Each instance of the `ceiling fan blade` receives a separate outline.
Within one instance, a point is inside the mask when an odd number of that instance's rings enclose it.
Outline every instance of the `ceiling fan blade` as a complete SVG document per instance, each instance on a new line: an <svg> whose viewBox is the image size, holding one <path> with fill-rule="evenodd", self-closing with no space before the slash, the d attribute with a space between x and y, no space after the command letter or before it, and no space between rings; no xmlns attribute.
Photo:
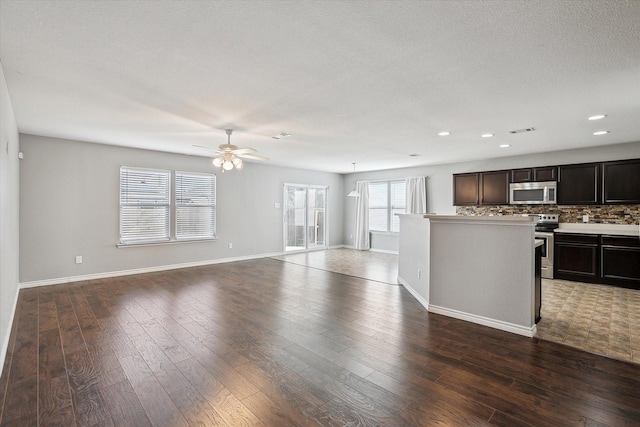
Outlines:
<svg viewBox="0 0 640 427"><path fill-rule="evenodd" d="M214 148L198 145L195 145L195 144L192 146L199 148L201 148L209 150L214 150Z"/></svg>
<svg viewBox="0 0 640 427"><path fill-rule="evenodd" d="M241 148L233 150L233 154L238 155L255 153L256 151L255 149L251 148Z"/></svg>
<svg viewBox="0 0 640 427"><path fill-rule="evenodd" d="M237 158L238 157L246 159L256 160L265 161L269 160L269 158L265 157L248 154L237 154Z"/></svg>

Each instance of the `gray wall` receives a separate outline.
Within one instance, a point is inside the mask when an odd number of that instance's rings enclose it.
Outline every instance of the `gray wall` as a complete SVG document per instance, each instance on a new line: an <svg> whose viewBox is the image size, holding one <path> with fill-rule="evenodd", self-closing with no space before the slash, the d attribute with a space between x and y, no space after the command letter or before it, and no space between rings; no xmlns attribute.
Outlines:
<svg viewBox="0 0 640 427"><path fill-rule="evenodd" d="M18 158L19 144L19 137L15 118L2 67L0 62L0 346L0 363L3 363L7 348L14 304L18 292L19 246L19 162ZM0 368L1 372L3 364Z"/></svg>
<svg viewBox="0 0 640 427"><path fill-rule="evenodd" d="M247 164L243 170L223 173L212 167L209 158L126 148L22 134L19 140L25 157L20 166L20 279L22 283L96 274L283 252L283 209L274 207L274 203L283 203L283 183L328 185L329 189L329 245L343 245L343 180L340 175L253 163ZM119 169L121 165L138 167L211 173L217 173L217 241L198 242L117 248L119 224ZM83 264L75 264L76 255L83 256ZM233 243L233 249L228 249L228 243Z"/></svg>
<svg viewBox="0 0 640 427"><path fill-rule="evenodd" d="M371 172L358 172L356 176L357 180L373 180L396 179L414 176L427 176L427 212L448 215L455 215L455 208L453 204L453 183L452 174L458 173L540 166L627 159L640 157L640 142L629 143L572 150L557 151L539 154L508 157L487 160L421 167L397 169ZM346 245L353 245L353 240L349 237L354 234L355 224L355 211L353 203L345 203L345 212L344 241ZM345 188L354 188L354 174L344 176ZM379 249L398 250L397 236L393 246L387 238L384 247Z"/></svg>

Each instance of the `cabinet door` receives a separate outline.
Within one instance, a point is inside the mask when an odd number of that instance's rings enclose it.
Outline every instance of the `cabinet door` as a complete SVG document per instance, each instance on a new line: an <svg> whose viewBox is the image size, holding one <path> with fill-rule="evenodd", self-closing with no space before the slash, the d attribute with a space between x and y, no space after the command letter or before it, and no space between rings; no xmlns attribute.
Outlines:
<svg viewBox="0 0 640 427"><path fill-rule="evenodd" d="M509 180L510 171L497 171L493 172L483 172L481 175L481 188L480 195L481 199L480 204L485 205L499 205L508 204Z"/></svg>
<svg viewBox="0 0 640 427"><path fill-rule="evenodd" d="M479 205L479 181L480 173L469 173L467 174L457 174L453 175L454 199L454 206L458 206Z"/></svg>
<svg viewBox="0 0 640 427"><path fill-rule="evenodd" d="M534 180L533 175L533 168L525 168L523 169L511 170L511 182L515 183L526 182L530 182Z"/></svg>
<svg viewBox="0 0 640 427"><path fill-rule="evenodd" d="M601 245L601 269L603 281L607 283L619 285L636 289L640 289L640 241L637 237L625 236L611 236L603 235Z"/></svg>
<svg viewBox="0 0 640 427"><path fill-rule="evenodd" d="M599 282L599 235L565 234L555 233L554 258L554 278L559 279L573 280L589 282Z"/></svg>
<svg viewBox="0 0 640 427"><path fill-rule="evenodd" d="M558 177L558 204L563 205L578 205L601 204L600 189L600 165L597 163L581 164L559 166Z"/></svg>
<svg viewBox="0 0 640 427"><path fill-rule="evenodd" d="M640 159L631 160L614 162L607 162L603 164L603 202L610 204L640 204Z"/></svg>
<svg viewBox="0 0 640 427"><path fill-rule="evenodd" d="M533 169L534 181L557 181L557 167L553 166L554 167L538 167Z"/></svg>

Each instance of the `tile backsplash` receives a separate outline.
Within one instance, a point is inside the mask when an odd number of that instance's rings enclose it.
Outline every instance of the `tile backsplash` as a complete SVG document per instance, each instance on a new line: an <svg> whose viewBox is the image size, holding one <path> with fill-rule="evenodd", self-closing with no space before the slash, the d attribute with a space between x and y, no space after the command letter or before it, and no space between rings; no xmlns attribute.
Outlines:
<svg viewBox="0 0 640 427"><path fill-rule="evenodd" d="M583 223L583 215L589 215L589 223L612 224L637 224L640 220L640 205L583 205L579 206L539 205L509 205L487 206L456 206L456 215L477 216L493 216L546 213L559 215L559 222L564 223Z"/></svg>

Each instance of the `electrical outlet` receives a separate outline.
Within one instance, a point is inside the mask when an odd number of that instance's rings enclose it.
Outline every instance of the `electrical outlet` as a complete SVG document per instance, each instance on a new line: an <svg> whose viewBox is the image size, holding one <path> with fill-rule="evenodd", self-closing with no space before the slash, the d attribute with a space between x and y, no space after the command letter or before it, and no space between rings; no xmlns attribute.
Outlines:
<svg viewBox="0 0 640 427"><path fill-rule="evenodd" d="M588 223L589 221L589 215L583 215L582 217L583 223Z"/></svg>
<svg viewBox="0 0 640 427"><path fill-rule="evenodd" d="M352 240L353 240L353 236L354 235L350 234L349 239Z"/></svg>
<svg viewBox="0 0 640 427"><path fill-rule="evenodd" d="M75 263L78 264L82 264L83 262L83 257L81 256L76 256L75 259Z"/></svg>
<svg viewBox="0 0 640 427"><path fill-rule="evenodd" d="M279 209L280 207L280 203L276 203L278 202L274 203L274 207L275 209Z"/></svg>
<svg viewBox="0 0 640 427"><path fill-rule="evenodd" d="M233 248L233 244L231 243L229 243L228 246L229 249L232 249Z"/></svg>
<svg viewBox="0 0 640 427"><path fill-rule="evenodd" d="M421 276L421 271L419 268L417 271L417 278L419 278L420 280Z"/></svg>

